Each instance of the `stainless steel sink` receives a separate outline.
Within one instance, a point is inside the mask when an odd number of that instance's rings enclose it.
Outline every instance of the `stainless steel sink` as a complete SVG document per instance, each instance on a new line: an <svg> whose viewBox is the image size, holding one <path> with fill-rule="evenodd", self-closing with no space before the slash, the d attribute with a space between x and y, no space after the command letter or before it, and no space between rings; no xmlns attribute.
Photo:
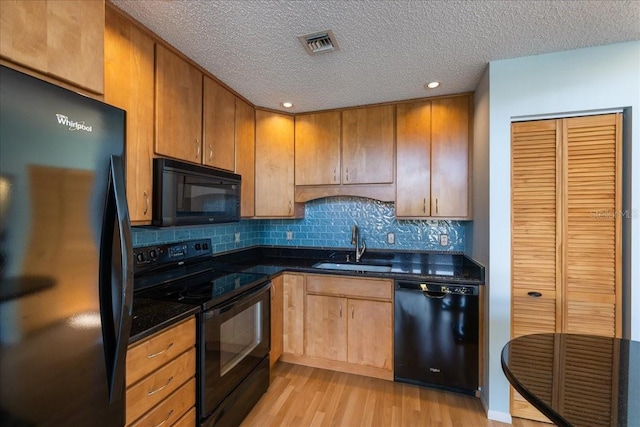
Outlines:
<svg viewBox="0 0 640 427"><path fill-rule="evenodd" d="M341 263L325 262L321 262L313 265L313 268L334 270L353 271L376 272L391 272L392 268L391 266L378 265L364 264L349 264Z"/></svg>

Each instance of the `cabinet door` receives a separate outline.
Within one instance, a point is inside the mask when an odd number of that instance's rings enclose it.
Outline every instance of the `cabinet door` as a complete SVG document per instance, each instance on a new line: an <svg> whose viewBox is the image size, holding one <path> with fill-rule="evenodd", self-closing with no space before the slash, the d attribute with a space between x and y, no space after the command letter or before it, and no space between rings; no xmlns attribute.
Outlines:
<svg viewBox="0 0 640 427"><path fill-rule="evenodd" d="M402 104L397 104L397 140L396 181L397 185L396 194L396 217L426 217L431 216L431 105L429 101L421 102Z"/></svg>
<svg viewBox="0 0 640 427"><path fill-rule="evenodd" d="M203 82L203 164L231 171L235 170L235 114L236 98L234 94L212 79L205 76Z"/></svg>
<svg viewBox="0 0 640 427"><path fill-rule="evenodd" d="M270 362L270 366L273 366L282 354L283 350L283 275L279 275L271 280L271 325L270 329L271 335Z"/></svg>
<svg viewBox="0 0 640 427"><path fill-rule="evenodd" d="M241 217L253 217L255 214L255 112L253 107L240 99L236 99L235 137L237 157L235 173L242 175L241 192Z"/></svg>
<svg viewBox="0 0 640 427"><path fill-rule="evenodd" d="M155 125L156 129L155 150L157 154L197 163L201 163L202 155L202 74L192 65L162 45L156 44L156 115Z"/></svg>
<svg viewBox="0 0 640 427"><path fill-rule="evenodd" d="M348 299L348 329L347 333L348 341L348 363L393 370L393 329L392 306L390 302Z"/></svg>
<svg viewBox="0 0 640 427"><path fill-rule="evenodd" d="M99 94L103 94L104 84L104 54L105 5L103 0L93 1L72 0L62 1L4 1L0 2L0 56L14 62Z"/></svg>
<svg viewBox="0 0 640 427"><path fill-rule="evenodd" d="M304 276L297 274L284 274L282 287L283 303L282 311L283 313L283 353L298 355L303 355L304 349Z"/></svg>
<svg viewBox="0 0 640 427"><path fill-rule="evenodd" d="M342 139L343 161L342 184L360 184L393 183L394 177L395 152L394 141L394 105L388 105L342 111Z"/></svg>
<svg viewBox="0 0 640 427"><path fill-rule="evenodd" d="M298 115L295 119L295 185L327 185L340 183L341 169L340 158L341 116L340 112L326 112L312 114Z"/></svg>
<svg viewBox="0 0 640 427"><path fill-rule="evenodd" d="M431 102L432 113L431 132L432 136L431 147L431 217L460 217L464 218L469 216L469 119L470 97L464 96L460 97L436 99Z"/></svg>
<svg viewBox="0 0 640 427"><path fill-rule="evenodd" d="M338 361L347 361L347 298L307 294L306 299L305 324L305 356Z"/></svg>
<svg viewBox="0 0 640 427"><path fill-rule="evenodd" d="M255 215L263 217L291 217L295 215L294 202L294 121L293 116L260 110L256 110L256 170L255 174L256 189L256 198Z"/></svg>
<svg viewBox="0 0 640 427"><path fill-rule="evenodd" d="M151 204L152 184L153 134L154 107L153 103L154 89L154 41L138 29L131 21L109 6L106 10L105 55L105 102L127 111L126 130L126 193L131 220L134 225L150 224L152 216Z"/></svg>

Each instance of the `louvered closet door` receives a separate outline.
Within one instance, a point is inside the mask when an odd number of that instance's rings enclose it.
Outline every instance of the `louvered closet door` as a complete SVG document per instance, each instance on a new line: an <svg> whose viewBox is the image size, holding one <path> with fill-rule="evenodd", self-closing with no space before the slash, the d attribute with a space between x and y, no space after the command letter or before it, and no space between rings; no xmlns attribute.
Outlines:
<svg viewBox="0 0 640 427"><path fill-rule="evenodd" d="M516 123L512 124L512 334L513 338L527 334L557 331L557 323L556 291L558 284L557 205L557 131L556 119L536 122Z"/></svg>
<svg viewBox="0 0 640 427"><path fill-rule="evenodd" d="M556 297L559 278L559 254L557 216L558 171L559 123L556 119L512 124L512 271L512 287L511 322L512 338L528 334L558 331L557 318L560 311ZM513 416L542 421L549 421L539 412L512 388L511 411Z"/></svg>
<svg viewBox="0 0 640 427"><path fill-rule="evenodd" d="M563 132L566 143L565 158L565 173L566 189L565 198L564 273L565 281L563 289L565 294L563 312L564 332L594 334L608 336L621 336L621 315L616 311L621 309L620 221L621 197L620 176L619 172L621 136L621 114L606 115L566 119Z"/></svg>

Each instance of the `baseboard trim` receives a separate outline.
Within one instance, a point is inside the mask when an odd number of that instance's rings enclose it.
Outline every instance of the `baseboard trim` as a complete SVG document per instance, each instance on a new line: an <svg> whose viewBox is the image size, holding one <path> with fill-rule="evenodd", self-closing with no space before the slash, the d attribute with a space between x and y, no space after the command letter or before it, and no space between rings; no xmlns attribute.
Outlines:
<svg viewBox="0 0 640 427"><path fill-rule="evenodd" d="M492 410L488 410L487 413L487 418L494 421L497 421L509 424L512 424L512 418L510 414L508 413L501 412Z"/></svg>

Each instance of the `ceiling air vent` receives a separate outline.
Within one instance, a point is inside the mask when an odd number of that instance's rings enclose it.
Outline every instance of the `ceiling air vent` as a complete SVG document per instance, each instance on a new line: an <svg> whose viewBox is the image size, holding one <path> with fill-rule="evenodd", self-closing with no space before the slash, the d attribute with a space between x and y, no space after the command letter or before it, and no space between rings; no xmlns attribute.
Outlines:
<svg viewBox="0 0 640 427"><path fill-rule="evenodd" d="M325 31L307 35L298 36L298 38L304 46L308 53L311 55L339 50L335 37L330 29Z"/></svg>

